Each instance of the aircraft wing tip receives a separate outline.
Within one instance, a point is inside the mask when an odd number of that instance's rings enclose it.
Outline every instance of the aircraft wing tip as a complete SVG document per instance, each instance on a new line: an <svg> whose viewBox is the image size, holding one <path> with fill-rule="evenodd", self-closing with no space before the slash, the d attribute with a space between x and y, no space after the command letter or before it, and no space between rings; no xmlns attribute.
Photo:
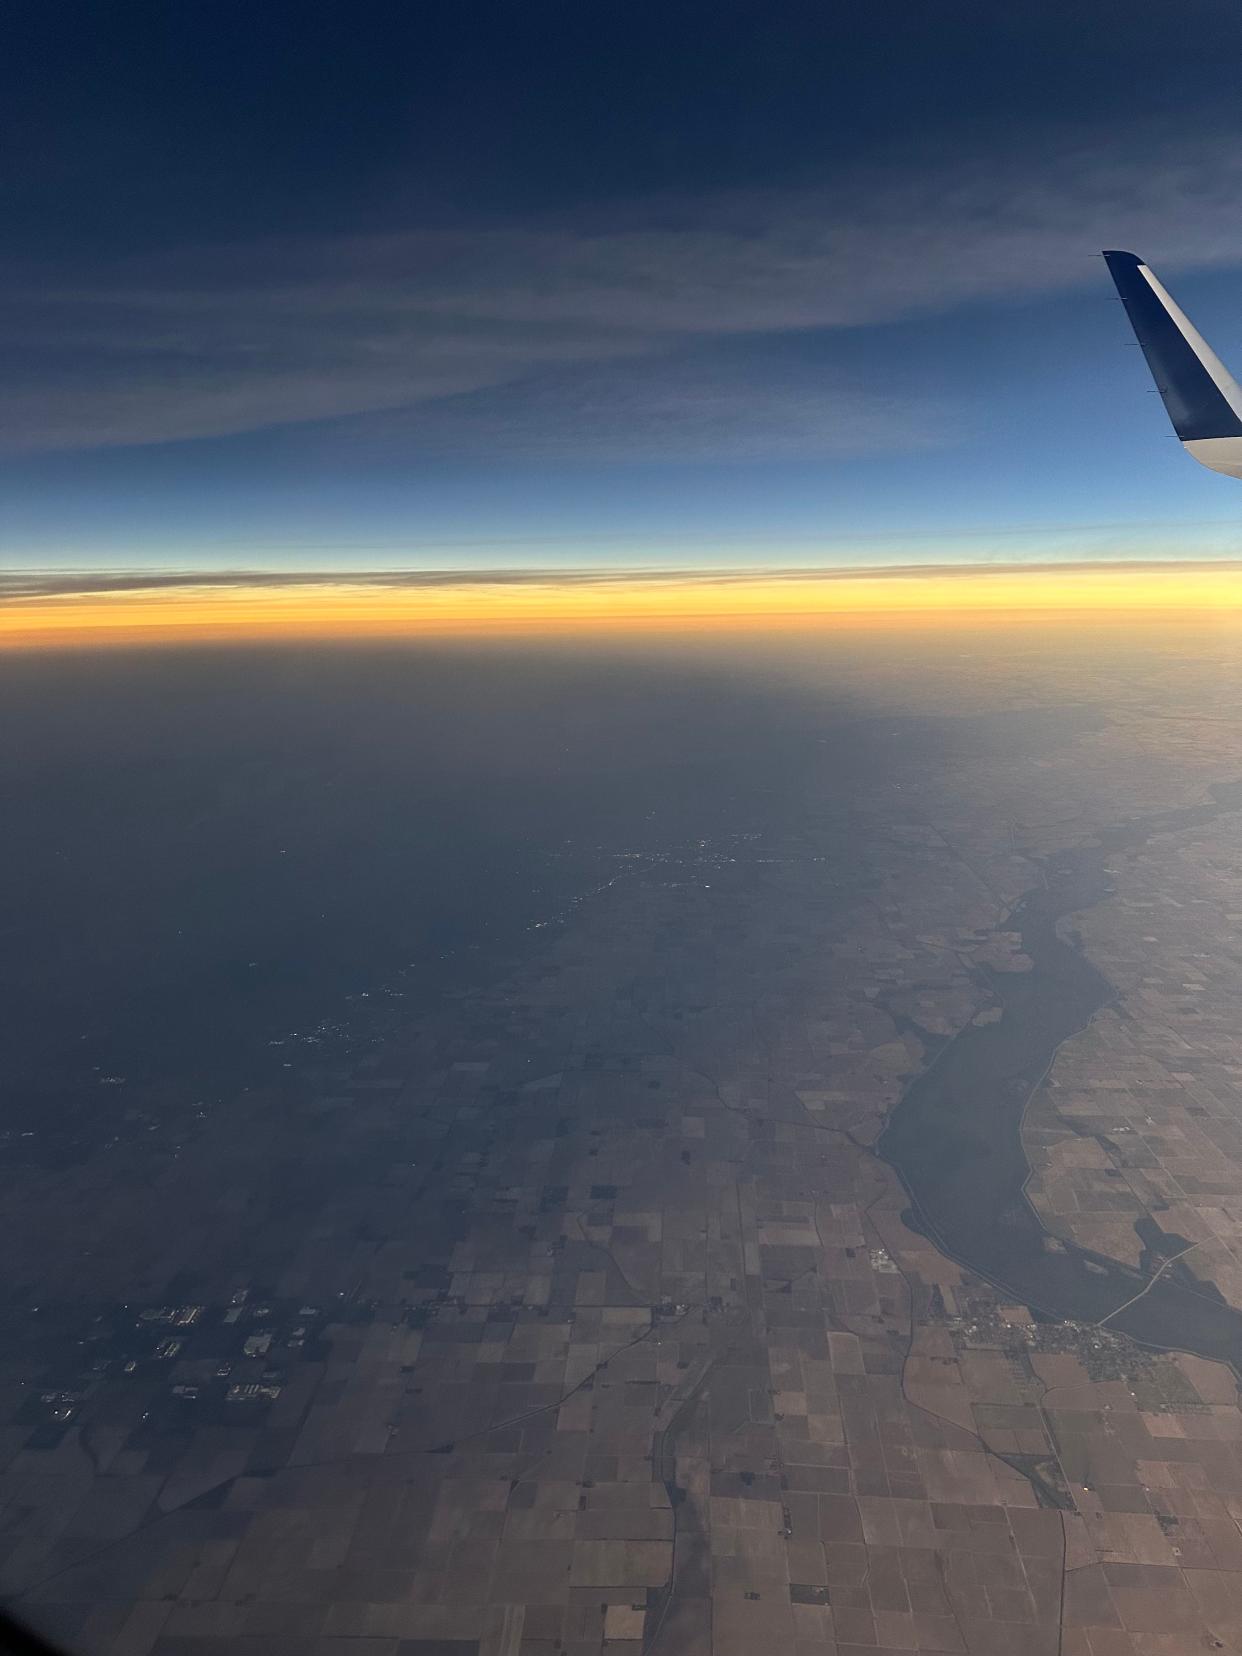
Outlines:
<svg viewBox="0 0 1242 1656"><path fill-rule="evenodd" d="M1242 476L1236 452L1242 449L1242 390L1145 262L1129 251L1107 250L1102 254L1178 438L1191 447L1192 455L1210 468ZM1220 448L1218 440L1224 440L1229 453Z"/></svg>

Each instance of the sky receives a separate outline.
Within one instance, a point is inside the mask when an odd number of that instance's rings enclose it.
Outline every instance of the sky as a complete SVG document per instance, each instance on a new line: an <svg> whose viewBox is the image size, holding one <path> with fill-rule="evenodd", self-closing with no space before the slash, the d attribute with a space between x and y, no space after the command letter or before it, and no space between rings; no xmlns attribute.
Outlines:
<svg viewBox="0 0 1242 1656"><path fill-rule="evenodd" d="M1098 253L1130 247L1151 262L1225 359L1242 368L1242 12L1232 0L1045 0L1031 8L978 3L568 3L341 3L15 4L0 65L0 201L7 233L0 259L0 562L10 570L321 571L772 567L1242 556L1236 483L1195 467L1172 437Z"/></svg>

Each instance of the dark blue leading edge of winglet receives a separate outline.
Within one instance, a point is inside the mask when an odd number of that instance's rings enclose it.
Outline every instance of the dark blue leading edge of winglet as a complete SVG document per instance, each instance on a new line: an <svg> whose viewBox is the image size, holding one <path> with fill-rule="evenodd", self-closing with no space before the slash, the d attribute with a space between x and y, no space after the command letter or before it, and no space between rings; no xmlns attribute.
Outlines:
<svg viewBox="0 0 1242 1656"><path fill-rule="evenodd" d="M1175 430L1182 441L1242 436L1242 423L1178 326L1143 274L1143 261L1127 251L1107 250L1103 255Z"/></svg>

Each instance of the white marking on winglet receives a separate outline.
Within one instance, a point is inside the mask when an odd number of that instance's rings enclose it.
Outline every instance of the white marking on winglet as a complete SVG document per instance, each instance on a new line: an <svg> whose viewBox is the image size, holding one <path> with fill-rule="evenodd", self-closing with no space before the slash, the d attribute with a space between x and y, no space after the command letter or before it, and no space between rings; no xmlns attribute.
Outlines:
<svg viewBox="0 0 1242 1656"><path fill-rule="evenodd" d="M1204 368L1235 414L1242 418L1242 388L1154 274L1146 265L1140 263L1138 269L1189 345ZM1203 464L1210 465L1210 461L1204 460ZM1222 439L1209 439L1214 442Z"/></svg>
<svg viewBox="0 0 1242 1656"><path fill-rule="evenodd" d="M1197 439L1184 442L1182 446L1191 457L1209 469L1236 478L1242 478L1242 437L1224 437L1220 438Z"/></svg>

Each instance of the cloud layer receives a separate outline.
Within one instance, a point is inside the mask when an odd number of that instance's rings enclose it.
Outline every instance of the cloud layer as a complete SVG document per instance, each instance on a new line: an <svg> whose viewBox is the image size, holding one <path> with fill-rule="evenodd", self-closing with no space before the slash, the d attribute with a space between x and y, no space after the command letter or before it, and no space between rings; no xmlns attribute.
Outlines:
<svg viewBox="0 0 1242 1656"><path fill-rule="evenodd" d="M951 409L881 392L848 376L737 373L720 349L747 336L871 326L975 302L1052 294L1102 280L1090 257L1103 244L1128 245L1176 267L1242 263L1242 146L1147 131L1121 142L1115 130L1099 141L1091 133L1036 153L873 165L818 187L647 200L574 218L373 235L291 239L170 254L140 265L116 263L72 284L13 266L2 276L0 442L8 453L161 442L241 433L274 426L386 416L379 429L417 453L476 453L487 446L516 455L601 458L759 458L852 453L952 438Z"/></svg>
<svg viewBox="0 0 1242 1656"><path fill-rule="evenodd" d="M523 568L274 571L270 570L150 571L121 570L0 572L0 606L43 600L158 594L320 592L334 596L343 592L406 593L502 589L595 590L622 593L627 589L652 588L687 591L765 586L938 581L968 582L975 578L1002 575L1034 579L1046 575L1055 579L1095 573L1110 579L1126 575L1176 575L1197 571L1217 576L1242 577L1242 559L1222 557L1209 559L1127 558L981 563L907 563L825 566L642 569L537 567Z"/></svg>

